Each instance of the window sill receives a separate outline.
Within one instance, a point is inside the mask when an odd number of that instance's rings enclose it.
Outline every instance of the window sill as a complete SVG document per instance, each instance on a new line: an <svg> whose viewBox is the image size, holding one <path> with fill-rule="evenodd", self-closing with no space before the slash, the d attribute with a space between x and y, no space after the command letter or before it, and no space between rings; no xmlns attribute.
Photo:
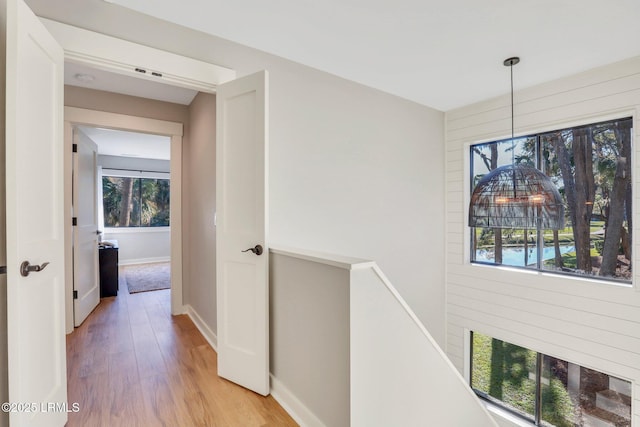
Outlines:
<svg viewBox="0 0 640 427"><path fill-rule="evenodd" d="M530 427L534 426L534 423L527 421L504 409L499 406L492 403L484 399L480 399L480 401L485 407L492 417L493 416L500 427Z"/></svg>
<svg viewBox="0 0 640 427"><path fill-rule="evenodd" d="M591 284L591 285L600 286L614 287L622 289L632 289L635 287L633 283L619 280L610 280L594 278L587 276L581 276L573 274L565 274L548 270L538 270L521 267L505 265L498 265L487 263L469 261L468 264L471 268L484 269L487 271L498 271L517 274L525 274L531 276L535 276L557 280L570 281L568 282Z"/></svg>
<svg viewBox="0 0 640 427"><path fill-rule="evenodd" d="M103 231L103 235L118 234L129 234L152 233L156 233L167 232L171 230L171 227L134 227L126 228L105 228Z"/></svg>

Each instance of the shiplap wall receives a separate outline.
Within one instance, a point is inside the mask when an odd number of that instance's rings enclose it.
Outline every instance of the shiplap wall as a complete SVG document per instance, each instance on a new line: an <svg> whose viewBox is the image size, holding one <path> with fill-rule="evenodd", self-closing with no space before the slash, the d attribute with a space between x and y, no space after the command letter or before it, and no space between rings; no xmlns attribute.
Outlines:
<svg viewBox="0 0 640 427"><path fill-rule="evenodd" d="M466 219L469 196L469 144L508 137L511 131L509 95L446 113L446 221L447 352L456 367L468 376L468 331L473 330L590 368L633 381L633 426L640 426L640 241L640 155L640 120L640 57L632 59L524 90L515 92L515 134L521 135L630 116L634 118L633 140L634 242L634 286L624 286L590 280L496 267L469 264L469 230Z"/></svg>

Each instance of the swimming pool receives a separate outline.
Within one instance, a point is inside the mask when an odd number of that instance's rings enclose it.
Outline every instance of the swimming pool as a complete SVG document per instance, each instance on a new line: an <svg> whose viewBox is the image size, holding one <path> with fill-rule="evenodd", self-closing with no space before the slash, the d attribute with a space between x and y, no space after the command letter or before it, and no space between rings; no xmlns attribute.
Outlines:
<svg viewBox="0 0 640 427"><path fill-rule="evenodd" d="M525 266L525 252L524 247L520 247L516 248L512 247L506 247L502 249L502 265L519 266ZM491 263L495 262L494 251L485 249L478 249L476 252L476 257L475 261L482 262L487 262ZM528 265L535 264L537 260L537 246L529 246L527 250L528 256ZM555 256L555 250L553 246L548 246L543 248L542 258L543 260L553 259ZM575 247L572 245L560 245L560 253L564 254L575 251Z"/></svg>

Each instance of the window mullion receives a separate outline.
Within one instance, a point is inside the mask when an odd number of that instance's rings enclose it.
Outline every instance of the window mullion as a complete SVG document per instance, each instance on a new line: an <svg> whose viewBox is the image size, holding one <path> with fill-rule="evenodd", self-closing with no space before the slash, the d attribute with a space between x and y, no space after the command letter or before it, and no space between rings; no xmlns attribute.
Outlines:
<svg viewBox="0 0 640 427"><path fill-rule="evenodd" d="M542 220L541 216L540 207L538 207L537 218L537 228L536 232L537 252L536 266L538 271L542 271L543 266L544 244L544 231L542 228ZM540 135L536 136L535 152L535 156L536 168L544 173L543 164L542 160L543 156L541 141Z"/></svg>
<svg viewBox="0 0 640 427"><path fill-rule="evenodd" d="M141 227L143 226L142 219L142 179L137 177L138 185L138 226Z"/></svg>
<svg viewBox="0 0 640 427"><path fill-rule="evenodd" d="M534 414L535 420L534 422L536 426L541 425L542 411L542 376L543 368L542 363L543 359L542 354L538 352L536 355L536 378L535 405Z"/></svg>
<svg viewBox="0 0 640 427"><path fill-rule="evenodd" d="M470 195L473 191L474 185L474 170L475 170L473 149L474 148L470 147L469 153L470 159L469 180L470 188L469 186ZM470 260L475 262L476 258L476 227L471 227L471 244L469 249L470 253Z"/></svg>

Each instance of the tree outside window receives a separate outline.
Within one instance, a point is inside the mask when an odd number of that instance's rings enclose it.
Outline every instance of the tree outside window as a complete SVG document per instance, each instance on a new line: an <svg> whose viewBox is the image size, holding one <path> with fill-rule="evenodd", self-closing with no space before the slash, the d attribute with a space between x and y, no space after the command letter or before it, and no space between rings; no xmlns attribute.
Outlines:
<svg viewBox="0 0 640 427"><path fill-rule="evenodd" d="M104 219L105 227L164 227L169 226L170 210L170 181L165 179L103 176L103 197Z"/></svg>
<svg viewBox="0 0 640 427"><path fill-rule="evenodd" d="M514 163L531 165L543 171L558 188L565 204L565 229L559 230L473 228L471 261L537 269L539 264L543 270L631 282L632 205L631 150L632 118L617 120L522 137L514 140L499 141L471 146L471 185L472 189L486 173L501 166Z"/></svg>

